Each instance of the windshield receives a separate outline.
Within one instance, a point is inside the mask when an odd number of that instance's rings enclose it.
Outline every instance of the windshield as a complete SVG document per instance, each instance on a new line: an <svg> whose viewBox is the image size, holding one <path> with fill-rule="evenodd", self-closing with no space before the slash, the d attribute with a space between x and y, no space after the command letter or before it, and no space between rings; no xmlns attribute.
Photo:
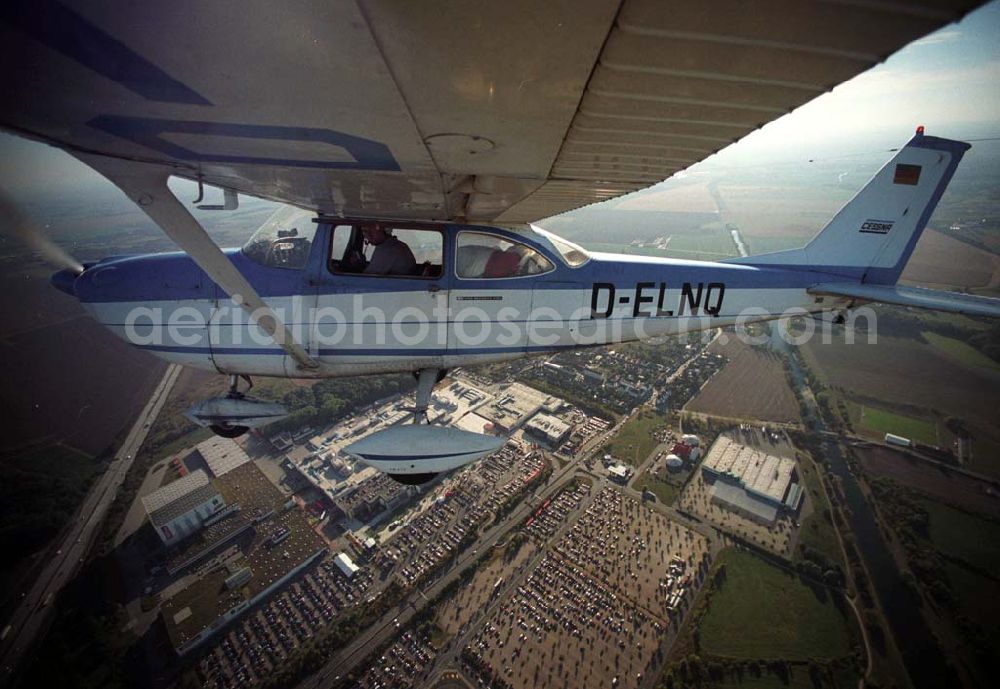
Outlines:
<svg viewBox="0 0 1000 689"><path fill-rule="evenodd" d="M290 206L286 206L277 210L253 235L242 248L243 254L252 261L264 266L291 269L302 269L306 264L317 227L312 212Z"/></svg>
<svg viewBox="0 0 1000 689"><path fill-rule="evenodd" d="M558 252L567 265L574 268L584 264L590 259L589 255L584 249L537 226L531 226L534 231L547 239Z"/></svg>

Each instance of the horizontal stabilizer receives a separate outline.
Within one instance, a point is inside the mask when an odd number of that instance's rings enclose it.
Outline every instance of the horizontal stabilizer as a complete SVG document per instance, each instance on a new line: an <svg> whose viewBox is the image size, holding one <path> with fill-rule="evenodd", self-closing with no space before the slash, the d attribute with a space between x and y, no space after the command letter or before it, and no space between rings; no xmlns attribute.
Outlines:
<svg viewBox="0 0 1000 689"><path fill-rule="evenodd" d="M1000 317L1000 299L920 288L895 285L882 285L858 283L820 283L808 289L811 294L854 298L866 301L928 309L977 316Z"/></svg>

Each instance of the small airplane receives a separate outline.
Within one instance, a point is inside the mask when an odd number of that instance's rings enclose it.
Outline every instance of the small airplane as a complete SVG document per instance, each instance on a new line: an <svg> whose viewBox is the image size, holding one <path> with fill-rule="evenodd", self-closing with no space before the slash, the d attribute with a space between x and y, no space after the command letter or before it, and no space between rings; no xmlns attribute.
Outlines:
<svg viewBox="0 0 1000 689"><path fill-rule="evenodd" d="M540 228L507 229L496 226L319 217L314 221L295 208L281 209L240 249L224 255L290 329L295 343L313 365L305 366L253 321L184 253L112 257L76 270L65 269L52 276L52 284L80 300L96 320L130 343L170 362L231 375L230 396L200 402L187 415L221 435L233 437L287 413L280 405L247 398L236 384L253 376L312 378L413 371L419 380L413 425L384 429L348 447L348 453L400 480L421 482L496 450L504 439L424 424L433 386L449 369L571 349L600 346L778 318L790 314L831 314L835 317L867 301L1000 317L1000 300L896 285L933 209L970 145L924 134L922 128L805 248L715 262L589 252Z"/></svg>
<svg viewBox="0 0 1000 689"><path fill-rule="evenodd" d="M335 3L309 0L290 6L260 0L198 5L196 22L176 4L128 6L72 0L10 0L0 12L0 43L20 68L9 71L0 108L0 128L63 149L115 183L186 253L106 258L85 266L66 259L51 283L80 300L97 320L133 344L166 360L231 376L229 395L194 406L188 415L222 435L237 436L285 413L280 406L249 398L238 384L254 375L311 378L411 371L418 377L414 424L386 429L348 448L360 459L401 480L422 481L495 450L504 440L423 424L434 384L451 368L776 318L790 311L837 314L864 302L881 302L988 315L1000 314L995 300L902 287L895 283L968 144L918 133L804 249L713 263L591 253L529 223L646 187L684 169L979 6L976 0L959 0L915 10L904 4L724 3L711 13L694 4L648 0L587 0L584 5L513 0L500 4L441 0L433 5L377 0ZM172 175L224 190L225 204L200 208L236 208L240 192L301 208L277 214L240 250L221 250L166 184Z"/></svg>

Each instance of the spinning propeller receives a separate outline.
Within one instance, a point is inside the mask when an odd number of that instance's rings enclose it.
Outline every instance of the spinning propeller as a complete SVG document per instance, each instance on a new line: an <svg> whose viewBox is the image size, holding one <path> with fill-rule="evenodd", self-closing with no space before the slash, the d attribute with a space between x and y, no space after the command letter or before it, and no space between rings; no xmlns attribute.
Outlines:
<svg viewBox="0 0 1000 689"><path fill-rule="evenodd" d="M0 191L0 229L6 234L16 239L30 249L38 253L43 260L63 269L58 275L67 272L73 279L83 273L85 266L47 236L37 223L28 218L9 197L6 193Z"/></svg>

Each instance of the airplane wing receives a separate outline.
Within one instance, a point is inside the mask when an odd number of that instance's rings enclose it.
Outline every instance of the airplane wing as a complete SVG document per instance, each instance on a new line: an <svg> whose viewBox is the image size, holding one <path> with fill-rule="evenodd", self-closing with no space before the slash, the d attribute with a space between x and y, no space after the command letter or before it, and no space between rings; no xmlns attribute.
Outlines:
<svg viewBox="0 0 1000 689"><path fill-rule="evenodd" d="M808 291L812 294L854 298L865 301L929 309L947 312L978 316L1000 317L1000 299L920 288L895 285L881 285L861 283L826 283L813 286Z"/></svg>
<svg viewBox="0 0 1000 689"><path fill-rule="evenodd" d="M911 2L849 2L841 0L556 0L552 2L467 0L229 0L120 3L114 0L8 0L0 5L0 44L5 70L0 127L57 146L89 160L104 157L159 166L171 174L329 214L393 218L515 222L535 220L648 186L702 159L875 64L909 42L955 20L980 3L973 0L915 0Z"/></svg>

